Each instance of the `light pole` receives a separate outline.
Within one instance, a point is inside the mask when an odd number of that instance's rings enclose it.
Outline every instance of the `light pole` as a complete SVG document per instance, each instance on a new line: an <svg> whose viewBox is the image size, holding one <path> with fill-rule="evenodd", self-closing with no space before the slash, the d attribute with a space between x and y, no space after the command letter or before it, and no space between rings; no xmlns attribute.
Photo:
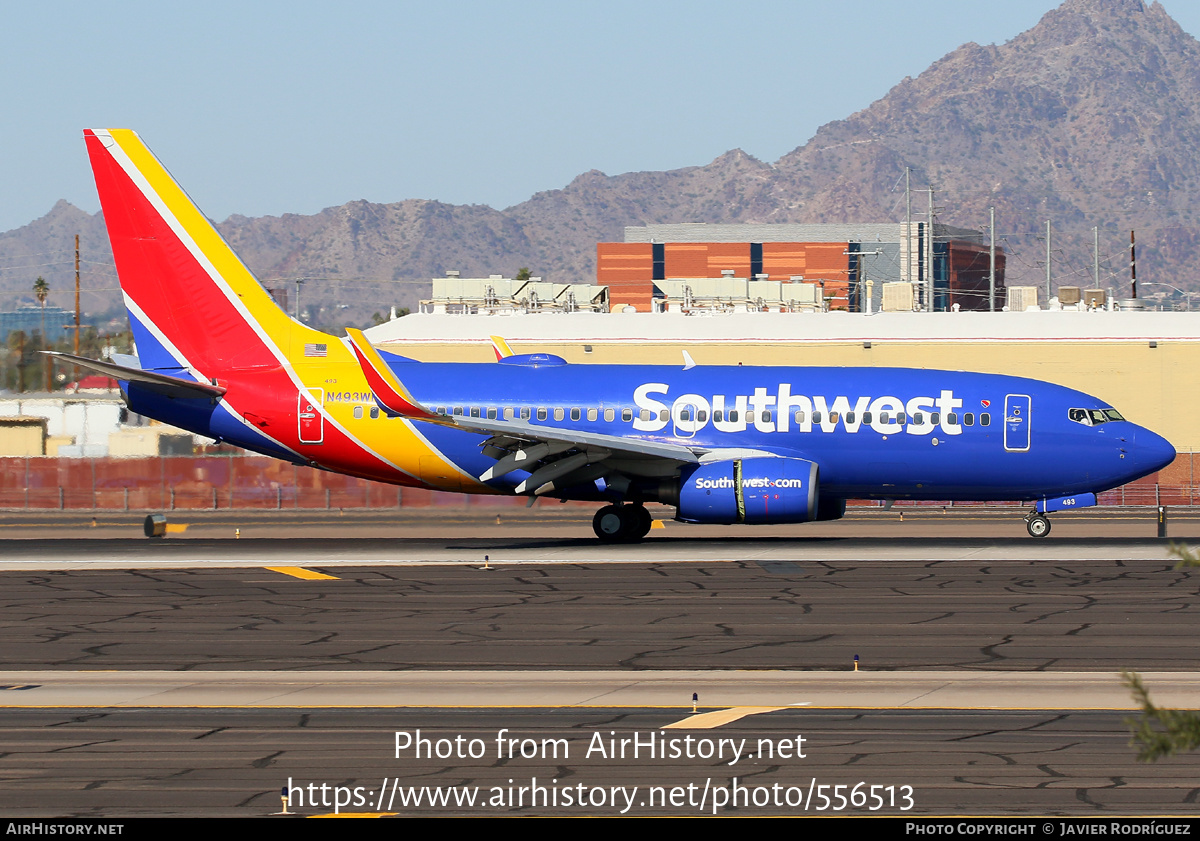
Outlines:
<svg viewBox="0 0 1200 841"><path fill-rule="evenodd" d="M1143 286L1157 285L1166 287L1174 291L1185 298L1188 313L1191 311L1190 300L1191 296L1197 293L1188 292L1168 283L1160 282L1152 282L1142 281L1141 285Z"/></svg>
<svg viewBox="0 0 1200 841"><path fill-rule="evenodd" d="M858 292L860 312L864 312L869 315L872 314L870 295L870 288L864 283L865 279L865 266L862 261L859 261L855 286ZM869 256L873 256L877 258L884 253L882 250L868 251L847 251L842 252L843 256L856 256L860 257ZM864 289L866 292L866 306L864 308L862 303Z"/></svg>

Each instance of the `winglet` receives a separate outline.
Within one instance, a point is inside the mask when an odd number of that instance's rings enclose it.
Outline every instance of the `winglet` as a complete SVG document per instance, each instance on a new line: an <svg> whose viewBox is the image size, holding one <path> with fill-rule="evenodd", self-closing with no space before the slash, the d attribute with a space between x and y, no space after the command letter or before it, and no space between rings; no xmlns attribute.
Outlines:
<svg viewBox="0 0 1200 841"><path fill-rule="evenodd" d="M504 338L497 336L490 336L494 352L498 361L514 355L513 351Z"/></svg>
<svg viewBox="0 0 1200 841"><path fill-rule="evenodd" d="M383 409L390 414L398 416L432 419L438 417L419 403L404 386L359 329L346 328L355 355L376 400Z"/></svg>

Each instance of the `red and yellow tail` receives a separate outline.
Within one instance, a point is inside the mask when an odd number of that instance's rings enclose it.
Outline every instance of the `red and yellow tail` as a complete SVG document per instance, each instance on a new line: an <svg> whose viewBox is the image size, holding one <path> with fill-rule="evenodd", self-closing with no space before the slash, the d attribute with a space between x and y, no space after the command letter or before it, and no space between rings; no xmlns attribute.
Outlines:
<svg viewBox="0 0 1200 841"><path fill-rule="evenodd" d="M278 306L133 130L124 129L86 130L85 137L126 303L144 368L187 368L208 378L220 377L230 370L286 367L294 347L303 351L303 343L329 343L325 335L295 322Z"/></svg>
<svg viewBox="0 0 1200 841"><path fill-rule="evenodd" d="M353 351L341 340L293 320L276 303L134 131L124 129L86 129L85 138L142 369L178 379L190 379L224 388L204 431L258 450L388 482L417 485L427 463L432 476L454 475L454 487L460 486L459 471L407 421L395 421L401 426L361 423L370 391Z"/></svg>

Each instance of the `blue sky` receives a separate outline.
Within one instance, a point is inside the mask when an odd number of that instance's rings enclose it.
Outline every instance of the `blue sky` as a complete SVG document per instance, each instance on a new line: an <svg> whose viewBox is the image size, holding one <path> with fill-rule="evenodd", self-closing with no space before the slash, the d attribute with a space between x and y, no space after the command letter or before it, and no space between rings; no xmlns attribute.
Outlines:
<svg viewBox="0 0 1200 841"><path fill-rule="evenodd" d="M6 140L0 158L0 231L26 224L63 198L91 212L98 208L80 133L84 127L134 127L210 216L310 213L354 199L388 202L417 197L507 207L593 168L609 173L702 165L732 147L772 161L809 139L820 125L866 107L898 82L965 42L1000 43L1033 26L1054 0L1015 0L989 4L930 0L918 5L870 0L717 3L711 2L345 2L242 2L183 4L154 2L8 4L2 18L5 36L0 65L5 101L0 118ZM1200 33L1200 4L1166 0L1165 7L1189 33Z"/></svg>

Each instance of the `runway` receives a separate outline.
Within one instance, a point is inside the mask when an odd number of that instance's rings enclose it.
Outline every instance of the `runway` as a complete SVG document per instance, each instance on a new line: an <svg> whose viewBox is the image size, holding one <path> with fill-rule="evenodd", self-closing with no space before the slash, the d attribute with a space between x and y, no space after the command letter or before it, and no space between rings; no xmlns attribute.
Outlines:
<svg viewBox="0 0 1200 841"><path fill-rule="evenodd" d="M873 814L1192 815L1200 788L1191 754L1149 767L1135 762L1125 719L1134 704L1118 672L1140 669L1160 705L1200 708L1200 677L1194 654L1200 570L1178 569L1142 512L1109 520L1066 520L1043 542L1014 534L1012 518L933 513L740 539L663 529L639 546L600 547L577 515L565 511L547 532L524 521L493 529L492 516L395 524L383 518L251 521L242 537L228 537L228 519L195 520L183 538L152 541L130 535L138 519L91 526L85 518L0 523L0 623L6 642L0 670L1 806L10 815L263 815L279 809L278 788L288 780L372 791L359 810L427 814L709 814L715 809L643 799L628 807L516 803L395 807L396 795L424 785L440 792L547 787L564 796L563 785L678 790L730 791L745 784L808 792L805 805L720 807L719 814L852 813L814 798L822 786L910 787L911 800L877 808ZM660 732L779 743L803 734L811 749L804 760L674 760L585 756L596 734L630 737ZM430 738L494 740L502 729L536 741L567 739L571 758L432 757L396 757L394 733L419 729ZM1179 539L1200 532L1189 517L1171 521ZM721 715L717 722L690 719L693 691L701 712ZM303 815L333 811L307 802Z"/></svg>
<svg viewBox="0 0 1200 841"><path fill-rule="evenodd" d="M859 665L872 670L952 669L1026 671L1193 670L1200 570L1176 570L1171 561L810 561L793 552L790 560L523 564L381 565L309 564L329 578L302 579L272 558L259 567L0 572L3 669L265 670L560 669L733 669L840 670Z"/></svg>
<svg viewBox="0 0 1200 841"><path fill-rule="evenodd" d="M0 671L0 708L304 708L553 708L668 709L684 720L694 694L706 709L739 708L883 709L1056 710L1072 709L1132 711L1137 708L1118 674L1105 672L1026 672L912 671L908 672L828 671L517 671L314 671L300 672L222 671L194 672L130 670L108 671ZM1154 687L1155 701L1166 706L1185 706L1200 693L1200 673L1141 672L1143 679Z"/></svg>
<svg viewBox="0 0 1200 841"><path fill-rule="evenodd" d="M592 509L572 506L541 506L531 509L458 511L429 509L363 512L231 510L167 512L168 521L187 530L167 539L147 540L142 535L143 513L13 512L0 515L0 570L108 568L186 568L192 566L253 566L267 561L326 564L476 563L488 559L514 563L635 562L771 560L887 561L902 560L1165 560L1171 541L1200 544L1200 514L1189 509L1169 510L1169 539L1157 538L1157 516L1154 508L1100 509L1055 514L1052 535L1042 540L1027 538L1020 509L922 508L914 511L862 509L839 521L785 526L697 526L662 519L642 544L600 545L591 531Z"/></svg>
<svg viewBox="0 0 1200 841"><path fill-rule="evenodd" d="M333 814L340 795L343 811L408 815L866 815L1157 816L1194 816L1200 762L1192 755L1153 765L1138 764L1127 745L1128 732L1118 712L1006 712L885 710L839 711L793 708L747 716L713 731L666 729L682 717L676 710L615 708L480 708L390 709L315 709L269 710L82 709L8 710L0 715L5 752L0 761L0 808L6 816L265 816L280 812L280 787L292 784L291 810L301 816ZM429 741L429 754L397 749L397 732ZM565 803L568 790L585 805ZM744 799L731 804L728 796L739 789ZM733 764L729 741L742 752ZM668 748L651 756L647 743ZM644 745L635 757L631 743L637 738ZM452 755L457 741L466 756Z"/></svg>

